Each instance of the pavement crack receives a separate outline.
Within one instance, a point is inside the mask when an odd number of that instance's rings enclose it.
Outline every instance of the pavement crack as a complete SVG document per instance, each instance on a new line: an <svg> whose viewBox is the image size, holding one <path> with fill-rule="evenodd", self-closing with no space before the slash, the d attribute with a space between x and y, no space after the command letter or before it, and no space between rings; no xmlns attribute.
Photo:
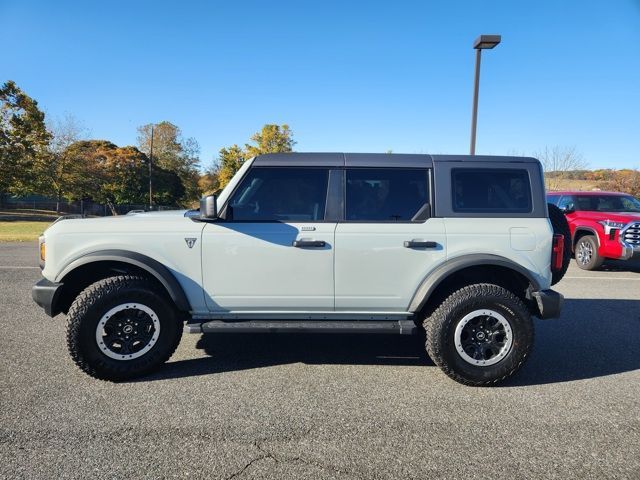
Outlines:
<svg viewBox="0 0 640 480"><path fill-rule="evenodd" d="M270 457L263 455L261 455L251 460L239 470L233 473L224 480L230 480L234 478L236 478L243 474L250 466L257 462Z"/></svg>
<svg viewBox="0 0 640 480"><path fill-rule="evenodd" d="M323 464L313 461L307 460L299 456L292 457L282 456L279 457L263 445L268 439L263 439L259 440L255 440L254 445L263 455L255 459L247 465L243 471L256 461L263 459L270 459L277 463L300 463L305 465L312 466L338 474L360 479L366 479L366 478L348 470L344 470L332 465ZM297 440L299 440L309 435L314 428L315 427L309 427L303 434L299 436ZM287 439L291 441L295 439L291 437Z"/></svg>

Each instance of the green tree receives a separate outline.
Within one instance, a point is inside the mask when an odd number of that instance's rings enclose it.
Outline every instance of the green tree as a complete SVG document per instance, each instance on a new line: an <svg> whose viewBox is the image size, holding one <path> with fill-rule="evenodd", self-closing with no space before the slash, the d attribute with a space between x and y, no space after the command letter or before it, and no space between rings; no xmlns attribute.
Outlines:
<svg viewBox="0 0 640 480"><path fill-rule="evenodd" d="M227 148L223 148L219 151L218 164L213 168L218 170L213 173L217 176L220 188L224 188L229 182L233 176L240 168L246 159L245 152L237 145L235 144Z"/></svg>
<svg viewBox="0 0 640 480"><path fill-rule="evenodd" d="M78 141L69 146L65 154L75 162L82 165L82 169L86 174L82 183L77 185L76 198L88 198L101 203L128 204L146 204L148 200L148 157L134 146L119 147L112 143L104 140ZM164 205L175 205L184 195L184 188L180 179L176 173L156 165L153 174L154 196L156 203Z"/></svg>
<svg viewBox="0 0 640 480"><path fill-rule="evenodd" d="M176 173L182 182L185 192L180 202L187 204L198 200L200 193L198 185L200 164L199 154L200 150L198 143L194 138L183 138L180 128L166 120L160 123L144 125L138 128L138 148L148 156L151 154L151 131L153 126L153 167L157 166L164 170Z"/></svg>
<svg viewBox="0 0 640 480"><path fill-rule="evenodd" d="M215 168L209 170L200 176L198 183L200 191L203 196L212 194L218 192L220 189L220 184L219 179L218 172Z"/></svg>
<svg viewBox="0 0 640 480"><path fill-rule="evenodd" d="M34 192L40 179L35 173L36 163L47 156L47 146L50 139L50 135L45 126L45 115L38 107L37 102L27 95L12 81L8 81L0 87L0 193L24 194Z"/></svg>
<svg viewBox="0 0 640 480"><path fill-rule="evenodd" d="M282 126L273 124L265 124L262 128L260 132L256 132L251 138L255 145L246 144L245 148L248 158L262 154L272 153L291 152L296 142L293 139L293 134L288 125L284 123Z"/></svg>
<svg viewBox="0 0 640 480"><path fill-rule="evenodd" d="M251 138L252 144L246 144L244 149L235 144L230 147L222 148L219 152L218 161L210 171L209 174L217 177L219 188L223 188L231 179L247 159L261 154L291 152L296 142L293 139L293 134L288 125L265 124L260 131L255 133Z"/></svg>

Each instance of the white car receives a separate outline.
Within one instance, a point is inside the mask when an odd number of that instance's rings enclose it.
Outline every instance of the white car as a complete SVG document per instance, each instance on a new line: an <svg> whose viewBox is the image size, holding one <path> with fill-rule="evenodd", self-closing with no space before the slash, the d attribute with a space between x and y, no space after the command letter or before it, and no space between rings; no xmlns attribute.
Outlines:
<svg viewBox="0 0 640 480"><path fill-rule="evenodd" d="M246 162L220 195L203 198L200 211L174 211L88 219L67 219L54 223L39 240L43 279L33 287L33 298L50 316L67 313L69 352L81 370L99 379L122 380L144 375L164 363L174 352L184 330L193 333L296 331L412 334L425 327L427 353L452 379L468 385L490 385L518 371L531 350L533 335L532 315L547 319L559 315L563 297L549 288L564 274L568 260L562 235L555 234L548 212L540 163L533 158L382 154L288 153L261 155Z"/></svg>

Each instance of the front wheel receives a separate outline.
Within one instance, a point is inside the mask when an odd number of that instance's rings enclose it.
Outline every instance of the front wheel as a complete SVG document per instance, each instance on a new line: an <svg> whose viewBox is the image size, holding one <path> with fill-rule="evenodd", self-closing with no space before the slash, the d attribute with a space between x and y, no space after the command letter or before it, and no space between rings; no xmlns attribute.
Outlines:
<svg viewBox="0 0 640 480"><path fill-rule="evenodd" d="M79 368L89 375L99 379L116 381L130 379L149 373L167 360L173 354L181 338L182 328L174 307L160 293L150 279L138 276L122 275L103 279L87 287L76 299L70 308L68 315L67 344L72 358Z"/></svg>
<svg viewBox="0 0 640 480"><path fill-rule="evenodd" d="M603 263L605 259L598 254L598 245L596 237L592 235L586 235L579 238L576 244L575 251L575 257L577 266L584 270L597 270Z"/></svg>
<svg viewBox="0 0 640 480"><path fill-rule="evenodd" d="M521 300L505 288L491 284L475 284L460 289L451 294L424 322L427 337L426 348L430 357L449 377L462 384L476 386L488 386L505 379L520 369L530 352L533 341L533 325L530 314Z"/></svg>

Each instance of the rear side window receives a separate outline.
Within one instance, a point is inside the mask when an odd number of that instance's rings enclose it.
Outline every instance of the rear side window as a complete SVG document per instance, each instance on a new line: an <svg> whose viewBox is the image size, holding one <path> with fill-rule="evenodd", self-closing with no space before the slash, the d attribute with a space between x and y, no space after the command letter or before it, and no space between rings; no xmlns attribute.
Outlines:
<svg viewBox="0 0 640 480"><path fill-rule="evenodd" d="M234 193L229 203L229 214L231 220L237 221L260 222L298 222L320 221L324 220L328 178L328 170L321 168L293 168L257 167L251 169Z"/></svg>
<svg viewBox="0 0 640 480"><path fill-rule="evenodd" d="M357 168L359 169L347 169L346 176L345 220L350 221L373 222L400 222L423 221L429 216L429 204L428 177L426 169L377 168L379 169Z"/></svg>
<svg viewBox="0 0 640 480"><path fill-rule="evenodd" d="M465 169L452 169L452 203L454 212L483 213L528 213L532 211L531 187L528 172L523 169Z"/></svg>

